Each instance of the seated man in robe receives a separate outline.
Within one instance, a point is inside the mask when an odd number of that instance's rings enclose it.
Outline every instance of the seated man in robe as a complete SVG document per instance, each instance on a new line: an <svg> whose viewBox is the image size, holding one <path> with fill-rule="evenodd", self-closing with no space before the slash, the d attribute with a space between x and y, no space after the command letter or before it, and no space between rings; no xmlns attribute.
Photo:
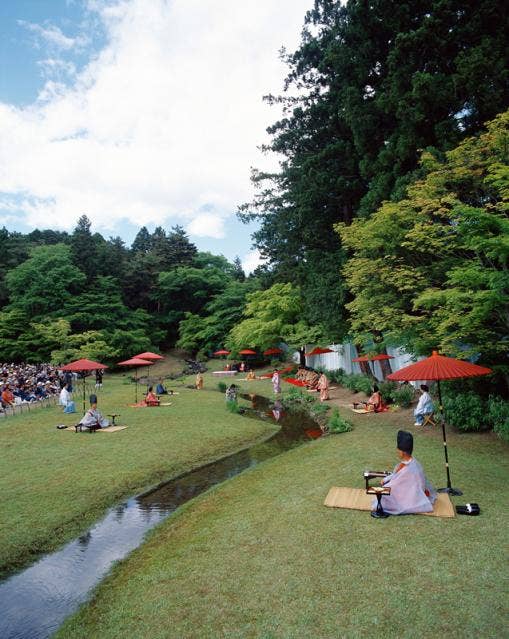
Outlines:
<svg viewBox="0 0 509 639"><path fill-rule="evenodd" d="M421 395L418 402L417 406L414 411L415 421L415 426L422 426L424 419L425 414L433 414L434 410L434 406L433 401L429 393L429 387L423 383L420 387Z"/></svg>
<svg viewBox="0 0 509 639"><path fill-rule="evenodd" d="M411 433L400 430L397 435L397 452L400 462L395 468L393 472L381 481L381 485L391 487L391 494L382 496L382 505L385 512L392 515L433 512L433 504L437 496L436 492L426 478L422 467L418 461L412 457L413 447L413 437ZM376 508L376 498L373 503L373 508Z"/></svg>
<svg viewBox="0 0 509 639"><path fill-rule="evenodd" d="M251 381L256 379L256 376L254 370L250 369L247 374L246 379L247 381Z"/></svg>
<svg viewBox="0 0 509 639"><path fill-rule="evenodd" d="M107 428L109 425L109 420L103 417L99 410L97 408L97 397L93 393L90 397L90 407L87 411L84 416L80 421L79 424L87 428Z"/></svg>
<svg viewBox="0 0 509 639"><path fill-rule="evenodd" d="M168 392L163 383L163 379L161 378L160 377L159 382L156 387L156 394L159 395L168 394Z"/></svg>

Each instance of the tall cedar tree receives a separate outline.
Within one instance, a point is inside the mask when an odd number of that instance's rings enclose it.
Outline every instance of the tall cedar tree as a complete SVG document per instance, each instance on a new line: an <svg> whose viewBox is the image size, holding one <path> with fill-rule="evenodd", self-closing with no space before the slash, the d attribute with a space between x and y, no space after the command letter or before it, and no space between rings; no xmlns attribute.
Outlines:
<svg viewBox="0 0 509 639"><path fill-rule="evenodd" d="M338 236L331 231L336 222L350 223L355 216L368 216L386 199L403 197L407 183L419 176L418 159L420 150L431 147L440 151L451 149L464 137L480 131L482 123L506 108L509 100L507 37L508 31L508 5L492 0L467 3L457 0L414 0L405 2L352 0L345 5L329 0L316 0L314 9L307 13L300 48L290 56L282 52L290 70L282 97L267 96L268 102L283 105L283 118L268 129L273 141L264 150L283 155L279 173L253 172L253 181L258 190L254 202L240 207L239 216L244 222L258 217L262 227L253 235L256 245L274 268L274 278L302 285L305 316L315 324L319 319L329 337L336 339L348 328L343 304L345 288L338 272L345 259ZM297 98L288 94L293 88Z"/></svg>

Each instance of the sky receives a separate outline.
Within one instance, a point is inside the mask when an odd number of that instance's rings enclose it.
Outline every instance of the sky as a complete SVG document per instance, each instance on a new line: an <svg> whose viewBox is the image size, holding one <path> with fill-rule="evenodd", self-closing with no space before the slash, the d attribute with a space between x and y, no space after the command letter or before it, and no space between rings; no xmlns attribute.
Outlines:
<svg viewBox="0 0 509 639"><path fill-rule="evenodd" d="M258 148L269 140L265 129L280 118L280 112L262 101L262 95L281 93L287 69L278 56L282 45L289 51L297 49L305 14L313 0L0 0L0 226L22 232L47 228L71 231L82 213L92 220L92 229L107 237L120 235L129 246L140 226L170 228L179 223L200 250L221 253L231 260L238 254L248 272L259 263L259 254L252 249L250 235L257 225L243 225L235 216L237 206L253 199L254 190L250 180L251 168L276 169L278 157L263 155Z"/></svg>

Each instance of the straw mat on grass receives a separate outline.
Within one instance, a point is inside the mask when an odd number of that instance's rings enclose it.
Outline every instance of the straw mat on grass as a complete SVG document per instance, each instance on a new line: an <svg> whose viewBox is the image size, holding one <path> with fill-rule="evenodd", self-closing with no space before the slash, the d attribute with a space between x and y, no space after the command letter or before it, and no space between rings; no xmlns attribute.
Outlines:
<svg viewBox="0 0 509 639"><path fill-rule="evenodd" d="M372 505L373 495L366 494L365 489L352 488L346 487L331 487L324 501L324 505L330 507L369 511L373 509ZM448 518L455 517L454 508L447 493L439 493L435 502L433 512L427 513L417 513L425 515Z"/></svg>

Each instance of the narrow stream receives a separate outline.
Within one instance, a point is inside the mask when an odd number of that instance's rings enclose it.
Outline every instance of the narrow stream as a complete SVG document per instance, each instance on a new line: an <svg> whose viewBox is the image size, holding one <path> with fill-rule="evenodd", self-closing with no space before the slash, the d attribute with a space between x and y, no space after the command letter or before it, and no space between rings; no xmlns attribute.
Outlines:
<svg viewBox="0 0 509 639"><path fill-rule="evenodd" d="M167 482L145 494L132 498L108 511L106 515L86 533L57 551L45 556L34 564L0 583L0 639L43 639L49 637L87 598L90 592L108 572L114 562L123 558L142 543L146 532L174 512L178 507L212 487L267 459L293 448L316 436L317 424L302 412L284 413L279 405L259 396L242 396L252 401L252 408L246 410L245 416L277 423L281 428L268 440Z"/></svg>

